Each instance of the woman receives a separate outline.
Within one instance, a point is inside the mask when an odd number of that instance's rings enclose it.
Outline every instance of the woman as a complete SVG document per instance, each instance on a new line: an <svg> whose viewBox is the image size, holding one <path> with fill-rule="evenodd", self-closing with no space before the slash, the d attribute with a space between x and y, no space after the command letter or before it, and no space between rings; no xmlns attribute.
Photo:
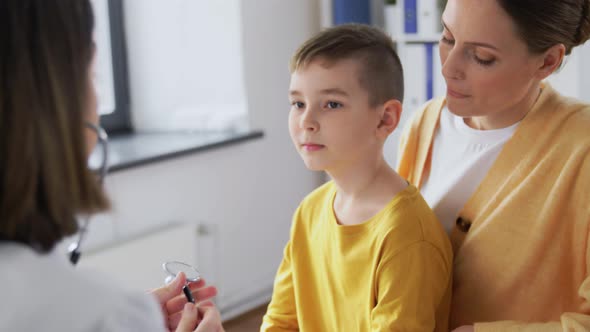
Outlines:
<svg viewBox="0 0 590 332"><path fill-rule="evenodd" d="M198 306L187 304L181 291L186 278L182 273L168 286L155 290L151 295L131 293L107 283L102 278L75 272L64 254L53 250L58 241L78 231L76 219L78 213L89 214L106 210L109 205L96 180L87 168L87 157L97 140L90 131L85 132L85 123L98 124L96 98L91 77L94 48L92 39L93 21L89 0L2 0L0 4L0 134L0 256L0 292L4 304L0 313L0 331L15 331L45 330L52 331L165 331L222 331L219 314L210 302ZM198 283L190 286L196 299L203 300L215 295L215 289ZM199 312L203 315L201 324L196 328Z"/></svg>
<svg viewBox="0 0 590 332"><path fill-rule="evenodd" d="M434 99L415 115L402 137L398 171L418 187L449 232L455 252L453 297L450 325L460 331L590 331L590 106L562 96L542 81L562 65L565 55L590 37L589 0L556 1L552 0L449 0L442 17L444 29L440 43L442 70L448 88L446 98Z"/></svg>

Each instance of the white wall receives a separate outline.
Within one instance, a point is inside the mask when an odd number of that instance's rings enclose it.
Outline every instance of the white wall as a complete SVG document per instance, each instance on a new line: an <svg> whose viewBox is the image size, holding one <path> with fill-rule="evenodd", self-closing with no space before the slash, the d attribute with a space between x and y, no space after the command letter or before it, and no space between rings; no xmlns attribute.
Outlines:
<svg viewBox="0 0 590 332"><path fill-rule="evenodd" d="M299 44L319 30L318 0L283 1L257 0L255 6L247 6L248 1L242 0L241 12L244 74L251 128L264 130L264 138L214 150L114 173L107 178L107 188L113 200L114 210L112 214L96 218L91 226L90 237L105 235L124 240L120 245L88 252L80 265L100 268L123 282L144 288L154 287L164 279L158 263L177 255L179 259L196 260L206 279L215 283L220 289L219 303L226 319L249 308L257 301L269 299L274 275L282 256L282 250L288 238L292 214L301 199L323 181L321 174L307 171L290 141L287 128L288 104L287 94L289 81L288 60ZM140 82L151 69L149 63L137 62L132 55L129 60L130 69L130 86L133 99L132 112L142 111L143 99L151 100L155 97L149 94L160 84L174 84L170 76L146 90ZM143 12L130 10L128 5L141 6L143 2L126 2L127 19ZM129 49L129 55L141 53L141 49ZM167 45L167 52L174 54L173 45ZM134 34L126 36L133 47ZM161 7L169 6L169 1L160 1ZM153 18L152 25L164 24ZM141 235L156 231L154 236ZM162 105L170 100L158 100ZM175 66L176 62L170 61L169 66ZM163 94L161 98L174 98Z"/></svg>
<svg viewBox="0 0 590 332"><path fill-rule="evenodd" d="M124 1L126 31L129 38L127 39L130 75L134 86L131 90L132 102L140 112L134 112L133 119L135 128L141 130L198 129L215 129L215 125L231 116L241 119L246 111L246 98L244 90L243 61L243 50L241 36L241 0L207 1L179 0L140 0L142 1Z"/></svg>
<svg viewBox="0 0 590 332"><path fill-rule="evenodd" d="M587 43L574 49L571 54L566 60L565 64L561 69L561 70L551 75L548 79L552 86L563 94L580 99L590 103L590 64L587 59L590 59L590 42Z"/></svg>
<svg viewBox="0 0 590 332"><path fill-rule="evenodd" d="M590 40L581 47L581 54L580 58L583 65L581 72L581 81L580 86L581 96L584 101L590 103L590 62L588 61L590 58Z"/></svg>

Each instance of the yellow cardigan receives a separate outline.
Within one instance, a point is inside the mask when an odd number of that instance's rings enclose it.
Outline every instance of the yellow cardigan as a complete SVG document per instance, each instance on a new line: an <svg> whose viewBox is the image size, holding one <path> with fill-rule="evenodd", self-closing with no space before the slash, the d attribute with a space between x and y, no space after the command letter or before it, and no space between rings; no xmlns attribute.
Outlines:
<svg viewBox="0 0 590 332"><path fill-rule="evenodd" d="M590 105L561 96L547 84L533 108L522 121L513 136L506 144L485 178L463 208L451 236L455 256L452 306L450 320L451 328L474 323L476 332L492 331L590 331ZM445 99L434 99L418 112L402 136L398 172L419 188L429 174L432 142Z"/></svg>

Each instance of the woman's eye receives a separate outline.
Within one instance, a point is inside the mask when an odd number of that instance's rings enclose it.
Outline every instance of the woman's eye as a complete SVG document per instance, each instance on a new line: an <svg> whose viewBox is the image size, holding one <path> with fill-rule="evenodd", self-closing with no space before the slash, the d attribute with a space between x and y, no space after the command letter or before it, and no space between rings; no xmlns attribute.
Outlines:
<svg viewBox="0 0 590 332"><path fill-rule="evenodd" d="M487 60L489 59L484 59L480 58L476 55L473 56L473 57L475 61L479 64L483 66L491 66L495 61L495 59L494 58Z"/></svg>
<svg viewBox="0 0 590 332"><path fill-rule="evenodd" d="M335 102L331 101L326 104L327 108L331 109L335 109L343 107L342 106L342 104L338 102Z"/></svg>
<svg viewBox="0 0 590 332"><path fill-rule="evenodd" d="M446 37L443 35L441 38L441 42L442 42L449 45L454 45L454 43L455 41Z"/></svg>

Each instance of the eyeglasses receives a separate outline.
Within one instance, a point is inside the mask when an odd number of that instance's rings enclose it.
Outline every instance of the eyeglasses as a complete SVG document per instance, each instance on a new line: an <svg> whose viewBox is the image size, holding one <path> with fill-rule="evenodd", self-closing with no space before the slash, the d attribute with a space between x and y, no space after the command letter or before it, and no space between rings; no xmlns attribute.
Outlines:
<svg viewBox="0 0 590 332"><path fill-rule="evenodd" d="M97 174L99 185L103 186L108 170L108 136L105 130L100 126L90 123L85 123L85 127L93 132L97 137L97 145L98 149L95 149L91 154L89 160L89 167L93 172ZM88 230L90 216L87 216L79 230L77 241L70 244L68 250L70 262L74 265L78 264L81 254L81 245Z"/></svg>

